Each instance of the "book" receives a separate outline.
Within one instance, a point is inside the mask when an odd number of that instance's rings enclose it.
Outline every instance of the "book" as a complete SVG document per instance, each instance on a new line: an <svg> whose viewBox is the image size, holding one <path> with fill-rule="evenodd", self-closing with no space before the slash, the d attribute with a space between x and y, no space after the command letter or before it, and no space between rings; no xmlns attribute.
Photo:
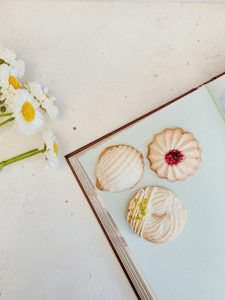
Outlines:
<svg viewBox="0 0 225 300"><path fill-rule="evenodd" d="M144 115L67 155L66 159L92 210L96 217L136 294L138 299L179 300L201 299L208 300L224 300L225 291L225 168L225 73L216 77ZM155 244L140 238L132 232L126 220L126 216L129 202L139 189L148 185L155 186L163 186L175 192L182 200L187 210L187 223L182 233L173 241L163 244ZM167 128L175 128L180 127L194 135L199 142L202 153L202 159L198 170L184 181L171 182L160 178L150 169L149 162L147 158L148 146L156 134ZM128 144L139 150L144 156L145 167L142 179L131 189L115 193L101 191L96 188L96 167L100 153L107 147L118 144Z"/></svg>

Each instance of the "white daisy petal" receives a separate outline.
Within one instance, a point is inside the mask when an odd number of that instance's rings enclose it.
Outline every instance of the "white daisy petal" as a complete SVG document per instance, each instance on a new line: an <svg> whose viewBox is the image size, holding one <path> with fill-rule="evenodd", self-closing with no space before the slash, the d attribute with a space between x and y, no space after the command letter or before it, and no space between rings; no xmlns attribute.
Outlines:
<svg viewBox="0 0 225 300"><path fill-rule="evenodd" d="M47 88L42 89L42 88L38 83L34 82L31 82L27 84L26 87L30 92L33 96L35 98L38 100L41 106L47 113L53 119L57 117L59 113L58 107L54 104L55 100L55 98L53 97L49 97Z"/></svg>
<svg viewBox="0 0 225 300"><path fill-rule="evenodd" d="M13 89L17 89L21 87L21 85L18 79L17 78L16 74L11 66L6 65L8 64L3 64L1 65L0 66L0 86L5 88L12 87Z"/></svg>
<svg viewBox="0 0 225 300"><path fill-rule="evenodd" d="M15 95L13 98L12 109L13 115L15 118L15 122L16 126L20 129L21 132L28 135L36 133L40 128L43 122L43 118L41 112L40 114L39 105L28 91L24 89L19 89L15 91Z"/></svg>
<svg viewBox="0 0 225 300"><path fill-rule="evenodd" d="M54 102L51 102L51 96L48 101L42 103L42 107L45 109L50 117L50 118L54 119L58 116L59 112L59 110L57 106L52 103Z"/></svg>
<svg viewBox="0 0 225 300"><path fill-rule="evenodd" d="M25 65L24 61L20 60L16 60L18 61L14 61L14 62L11 66L11 75L15 75L14 76L19 78L23 77L25 70Z"/></svg>
<svg viewBox="0 0 225 300"><path fill-rule="evenodd" d="M10 68L7 64L3 64L1 65L0 66L0 86L3 87L8 87L9 85L9 81L8 81L10 74Z"/></svg>
<svg viewBox="0 0 225 300"><path fill-rule="evenodd" d="M3 65L0 65L0 101L5 101L4 103L9 109L12 102L12 98L15 96L15 92L17 88L20 88L20 83L15 77L11 75L11 67L5 64L1 64Z"/></svg>
<svg viewBox="0 0 225 300"><path fill-rule="evenodd" d="M19 78L21 78L24 74L25 66L23 61L21 60L16 60L16 54L12 51L0 45L0 65L5 64L9 66L11 71L11 74L9 74Z"/></svg>
<svg viewBox="0 0 225 300"><path fill-rule="evenodd" d="M58 154L58 147L56 139L54 135L51 131L45 131L43 134L43 140L45 144L46 148L46 150L44 153L44 154L49 166L52 167L56 167L59 165Z"/></svg>
<svg viewBox="0 0 225 300"><path fill-rule="evenodd" d="M16 57L16 55L13 51L6 48L2 45L0 45L0 59L3 60L3 63L11 64L15 61Z"/></svg>

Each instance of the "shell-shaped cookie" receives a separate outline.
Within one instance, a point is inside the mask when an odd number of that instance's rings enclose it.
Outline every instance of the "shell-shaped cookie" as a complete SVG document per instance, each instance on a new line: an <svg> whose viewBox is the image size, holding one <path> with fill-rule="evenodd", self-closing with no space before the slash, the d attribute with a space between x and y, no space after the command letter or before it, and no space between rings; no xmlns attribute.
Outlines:
<svg viewBox="0 0 225 300"><path fill-rule="evenodd" d="M116 145L105 148L100 155L99 160L97 165L96 176L97 179L96 184L97 188L104 191L116 192L125 190L133 187L141 178L143 174L144 166L144 161L143 156L138 150L131 146L127 145Z"/></svg>
<svg viewBox="0 0 225 300"><path fill-rule="evenodd" d="M183 228L186 223L187 217L187 213L185 208L181 200L171 191L165 188L161 187L150 187L150 186L140 190L132 200L131 200L129 205L127 217L127 221L134 232L143 238L153 243L163 243L168 242L176 238Z"/></svg>
<svg viewBox="0 0 225 300"><path fill-rule="evenodd" d="M149 146L148 158L150 162L151 169L155 171L159 177L167 179L171 181L184 180L189 176L193 175L199 166L201 158L201 152L198 141L195 139L191 133L187 132L180 128L170 129L168 128L163 131L155 136L153 142Z"/></svg>

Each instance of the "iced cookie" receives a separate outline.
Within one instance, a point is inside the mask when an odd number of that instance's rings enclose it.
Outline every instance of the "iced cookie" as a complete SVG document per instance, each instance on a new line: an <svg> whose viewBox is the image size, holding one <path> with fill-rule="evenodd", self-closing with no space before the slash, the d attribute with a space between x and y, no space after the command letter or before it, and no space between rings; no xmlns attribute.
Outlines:
<svg viewBox="0 0 225 300"><path fill-rule="evenodd" d="M132 200L131 200L129 205L127 217L127 221L134 232L141 237L153 243L165 243L170 241L176 238L182 230L186 222L187 218L187 213L185 208L181 200L171 191L165 188L161 187L152 187L150 186L140 190Z"/></svg>
<svg viewBox="0 0 225 300"><path fill-rule="evenodd" d="M131 146L127 145L115 145L105 148L101 154L100 154L96 172L96 179L97 177L96 186L97 188L104 191L116 192L121 191L132 188L142 177L144 168L144 161L143 156L138 150Z"/></svg>
<svg viewBox="0 0 225 300"><path fill-rule="evenodd" d="M149 146L148 157L150 164L151 169L155 171L159 177L167 179L171 181L184 180L189 176L193 175L198 168L200 163L201 157L201 152L198 141L195 139L191 133L187 132L180 128L176 128L174 129L166 129L162 132L156 135L153 141Z"/></svg>

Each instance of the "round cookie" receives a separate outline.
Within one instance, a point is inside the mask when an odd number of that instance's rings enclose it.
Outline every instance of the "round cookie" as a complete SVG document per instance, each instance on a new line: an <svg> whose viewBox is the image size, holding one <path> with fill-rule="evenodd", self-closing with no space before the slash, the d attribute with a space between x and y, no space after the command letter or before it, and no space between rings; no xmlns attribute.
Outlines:
<svg viewBox="0 0 225 300"><path fill-rule="evenodd" d="M97 177L96 186L97 188L104 191L117 192L125 190L133 187L142 177L144 169L144 161L143 156L138 150L131 146L127 145L116 145L105 148L100 155L96 171L96 179Z"/></svg>
<svg viewBox="0 0 225 300"><path fill-rule="evenodd" d="M156 172L159 177L173 181L184 180L189 176L193 175L198 168L201 160L201 152L198 141L194 138L192 134L184 131L183 129L179 128L172 129L168 128L163 131L155 136L153 142L149 145L148 158L150 162L150 166L152 170Z"/></svg>
<svg viewBox="0 0 225 300"><path fill-rule="evenodd" d="M187 221L187 213L185 208L181 200L171 191L163 187L155 187L149 186L139 190L135 196L130 202L127 215L127 221L131 228L136 234L145 239L153 243L165 243L170 241L174 239L179 235Z"/></svg>

